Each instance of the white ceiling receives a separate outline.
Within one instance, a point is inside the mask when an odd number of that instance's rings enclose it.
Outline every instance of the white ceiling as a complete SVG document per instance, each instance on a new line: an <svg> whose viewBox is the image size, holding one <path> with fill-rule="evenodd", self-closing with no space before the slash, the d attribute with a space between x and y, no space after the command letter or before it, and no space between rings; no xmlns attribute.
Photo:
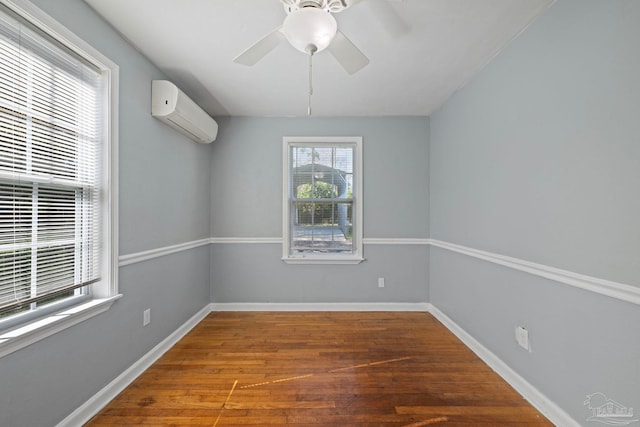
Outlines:
<svg viewBox="0 0 640 427"><path fill-rule="evenodd" d="M458 89L467 83L500 51L549 6L555 0L364 0L335 15L339 28L370 60L370 64L355 74L349 76L326 50L314 56L314 93L312 101L314 116L427 116L436 110ZM89 4L164 72L174 82L213 116L307 116L308 58L285 41L253 67L233 63L233 58L281 24L286 15L280 0L84 0ZM381 4L402 21L409 30L401 33L387 30L379 12Z"/></svg>

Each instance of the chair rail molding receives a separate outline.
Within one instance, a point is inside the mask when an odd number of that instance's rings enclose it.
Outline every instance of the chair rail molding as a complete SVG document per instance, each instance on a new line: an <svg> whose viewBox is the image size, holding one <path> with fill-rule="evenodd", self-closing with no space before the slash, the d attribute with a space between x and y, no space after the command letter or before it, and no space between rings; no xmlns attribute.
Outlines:
<svg viewBox="0 0 640 427"><path fill-rule="evenodd" d="M430 239L429 245L439 248L465 255L524 272L582 289L624 301L640 305L640 287L593 277L545 265L494 253L434 239Z"/></svg>
<svg viewBox="0 0 640 427"><path fill-rule="evenodd" d="M397 245L430 246L461 254L534 275L630 303L640 305L640 287L590 276L512 257L431 238L382 238L370 237L363 239L363 245ZM212 237L119 256L119 266L121 267L141 262L210 244L282 244L282 237Z"/></svg>
<svg viewBox="0 0 640 427"><path fill-rule="evenodd" d="M164 247L119 256L119 261L118 265L121 267L149 260L183 251L210 244L212 239L206 238L198 240L182 243Z"/></svg>

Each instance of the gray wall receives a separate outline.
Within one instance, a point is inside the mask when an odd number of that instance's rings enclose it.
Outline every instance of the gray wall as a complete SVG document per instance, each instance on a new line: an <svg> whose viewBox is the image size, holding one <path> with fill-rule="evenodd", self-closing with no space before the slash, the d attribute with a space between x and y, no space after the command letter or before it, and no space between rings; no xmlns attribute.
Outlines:
<svg viewBox="0 0 640 427"><path fill-rule="evenodd" d="M209 302L209 248L205 246L177 254L120 268L120 292L125 295L107 312L0 359L0 425L15 427L50 427L59 422L181 325ZM150 87L152 78L164 78L159 71L125 42L81 0L34 0L37 5L115 62L120 66L120 153L119 157L120 177L120 254L126 254L209 237L209 146L199 146L150 117ZM152 310L152 323L142 328L142 311L148 308Z"/></svg>
<svg viewBox="0 0 640 427"><path fill-rule="evenodd" d="M561 0L431 118L346 118L341 119L221 118L219 139L210 146L197 146L149 116L150 80L164 76L119 37L80 0L34 0L41 7L120 65L120 253L126 254L209 237L248 238L281 236L282 135L362 135L364 139L364 238L435 238L640 287L640 199L637 192L640 175L639 127L640 71L640 4L632 0ZM436 248L396 244L364 246L366 262L355 266L307 266L282 264L280 244L215 244L120 268L120 289L124 296L110 311L0 359L0 426L54 426L209 302L431 302L581 422L590 414L582 404L587 394L599 391L627 406L640 408L640 315L637 306ZM530 329L533 352L528 354L516 346L512 330L517 323ZM142 310L152 308L152 324L142 329ZM386 277L386 288L377 289L376 277Z"/></svg>
<svg viewBox="0 0 640 427"><path fill-rule="evenodd" d="M640 120L640 2L633 0L560 0L431 118L430 175L430 225L433 238L640 287L640 196ZM582 405L587 395L598 391L627 406L640 409L640 312L638 306L432 247L430 262L430 301L582 423L591 413ZM528 326L534 352L528 353L515 345L514 325Z"/></svg>
<svg viewBox="0 0 640 427"><path fill-rule="evenodd" d="M429 123L427 118L232 118L220 120L221 133L212 150L211 227L213 237L282 237L282 136L363 136L364 184L364 238L428 238L428 161ZM337 266L288 265L281 261L281 244L215 244L212 249L212 302L427 302L427 249L422 246L385 245L365 245L364 250L366 261L359 265ZM377 288L377 277L386 277L386 288Z"/></svg>

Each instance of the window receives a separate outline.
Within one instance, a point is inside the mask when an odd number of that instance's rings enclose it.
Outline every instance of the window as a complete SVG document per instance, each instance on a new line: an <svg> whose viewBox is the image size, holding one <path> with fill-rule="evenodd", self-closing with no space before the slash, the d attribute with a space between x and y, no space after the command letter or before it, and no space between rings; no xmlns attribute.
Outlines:
<svg viewBox="0 0 640 427"><path fill-rule="evenodd" d="M357 263L362 261L362 137L284 137L283 142L284 165L283 230L283 261L290 263Z"/></svg>
<svg viewBox="0 0 640 427"><path fill-rule="evenodd" d="M0 344L14 343L25 326L33 336L33 324L38 322L53 325L75 317L84 310L77 308L104 306L96 303L116 296L115 245L112 238L115 227L113 213L114 186L111 174L111 154L115 146L110 94L114 87L117 67L91 49L87 52L83 42L55 23L27 2L2 0L0 7L0 332ZM78 40L73 45L59 40Z"/></svg>

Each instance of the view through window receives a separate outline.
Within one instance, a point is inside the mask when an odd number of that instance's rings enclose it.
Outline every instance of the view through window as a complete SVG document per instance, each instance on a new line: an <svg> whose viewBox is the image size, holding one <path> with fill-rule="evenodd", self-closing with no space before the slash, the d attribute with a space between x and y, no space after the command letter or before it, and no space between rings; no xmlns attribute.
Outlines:
<svg viewBox="0 0 640 427"><path fill-rule="evenodd" d="M295 138L286 142L287 171L286 176L287 187L286 192L287 204L286 209L288 238L286 244L286 257L308 257L318 256L321 258L326 255L347 256L359 255L361 237L357 234L361 226L359 222L358 166L361 138L335 138L321 139Z"/></svg>
<svg viewBox="0 0 640 427"><path fill-rule="evenodd" d="M67 300L79 301L89 298L92 284L101 281L104 251L102 225L105 211L104 164L105 125L110 122L105 117L107 79L102 71L38 29L25 22L3 5L0 9L0 320L27 312L42 312L41 307Z"/></svg>

